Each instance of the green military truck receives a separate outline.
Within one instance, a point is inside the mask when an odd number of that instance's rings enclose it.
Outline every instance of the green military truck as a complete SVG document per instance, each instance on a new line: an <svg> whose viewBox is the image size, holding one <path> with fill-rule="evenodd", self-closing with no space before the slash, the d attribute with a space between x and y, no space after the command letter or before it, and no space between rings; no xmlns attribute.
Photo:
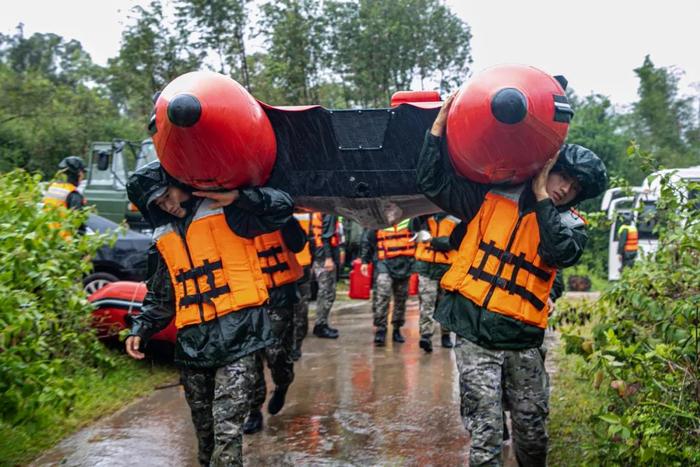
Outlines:
<svg viewBox="0 0 700 467"><path fill-rule="evenodd" d="M148 225L135 207L128 200L126 192L126 182L129 175L137 168L157 159L153 143L150 138L140 142L134 142L122 140L115 140L111 142L92 142L90 148L88 170L84 194L89 204L95 206L99 215L118 223L125 219L131 228L137 230L149 229Z"/></svg>

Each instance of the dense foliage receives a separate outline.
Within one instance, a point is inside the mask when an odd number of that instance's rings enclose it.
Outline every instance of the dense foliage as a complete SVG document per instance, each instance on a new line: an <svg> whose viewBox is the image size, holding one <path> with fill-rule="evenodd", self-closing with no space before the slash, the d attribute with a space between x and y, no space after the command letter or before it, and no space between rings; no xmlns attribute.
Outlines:
<svg viewBox="0 0 700 467"><path fill-rule="evenodd" d="M40 178L20 170L0 175L0 265L0 340L0 417L3 422L15 423L31 419L39 408L65 410L71 406L74 395L74 375L87 368L109 368L112 362L90 328L91 312L82 288L82 278L91 266L89 258L107 238L99 235L77 235L76 230L86 220L87 212L69 211L63 208L41 208L38 204L41 199Z"/></svg>
<svg viewBox="0 0 700 467"><path fill-rule="evenodd" d="M587 370L605 402L601 411L592 421L593 435L588 455L593 463L611 465L700 465L700 335L700 215L697 198L688 197L687 193L697 193L698 187L674 183L666 176L662 182L662 196L658 204L657 228L660 238L658 251L624 272L622 279L594 305L569 310L568 321L575 321L576 316L591 316L594 324L590 333L581 333L579 326L573 326L578 332L565 336L568 350L587 355Z"/></svg>

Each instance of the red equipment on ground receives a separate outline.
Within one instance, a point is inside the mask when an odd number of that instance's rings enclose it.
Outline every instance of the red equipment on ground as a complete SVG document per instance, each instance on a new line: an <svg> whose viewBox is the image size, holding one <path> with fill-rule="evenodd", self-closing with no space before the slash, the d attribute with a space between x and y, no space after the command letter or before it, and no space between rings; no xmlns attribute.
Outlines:
<svg viewBox="0 0 700 467"><path fill-rule="evenodd" d="M131 327L131 318L141 313L141 306L147 290L143 282L120 281L108 284L89 296L88 301L96 308L93 312L93 326L97 331L99 338L103 340L116 339L121 331ZM175 343L177 331L173 321L165 329L154 335L152 339L171 343Z"/></svg>
<svg viewBox="0 0 700 467"><path fill-rule="evenodd" d="M560 148L566 137L570 120L573 114L565 94L566 80L562 77L554 77L533 67L521 65L502 65L490 68L473 77L458 91L447 118L447 138L449 155L457 172L468 179L482 183L520 183L533 176Z"/></svg>
<svg viewBox="0 0 700 467"><path fill-rule="evenodd" d="M349 285L348 294L350 299L369 299L372 286L373 272L373 264L369 262L368 269L368 276L362 275L360 270L362 262L359 258L352 261L352 268L349 277Z"/></svg>
<svg viewBox="0 0 700 467"><path fill-rule="evenodd" d="M418 283L419 279L417 273L413 273L410 277L409 282L409 288L408 292L409 296L414 296L418 294Z"/></svg>
<svg viewBox="0 0 700 467"><path fill-rule="evenodd" d="M276 156L276 144L275 135L269 120L259 103L238 82L221 74L205 71L183 74L166 86L155 102L155 119L149 126L159 159L168 173L182 182L201 189L232 188L262 185L267 181L274 165Z"/></svg>

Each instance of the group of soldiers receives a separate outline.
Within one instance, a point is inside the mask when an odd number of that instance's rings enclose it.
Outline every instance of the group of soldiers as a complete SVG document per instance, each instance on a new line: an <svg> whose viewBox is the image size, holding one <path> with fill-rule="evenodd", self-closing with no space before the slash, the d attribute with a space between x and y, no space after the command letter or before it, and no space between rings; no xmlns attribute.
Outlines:
<svg viewBox="0 0 700 467"><path fill-rule="evenodd" d="M558 271L579 261L586 243L585 223L570 207L603 192L607 182L605 166L593 152L568 143L528 183L505 187L471 182L446 171L443 135L452 98L447 99L427 135L416 166L418 190L445 212L399 222L387 228L363 231L361 246L362 274L369 274L369 263L374 263L373 314L376 346L386 345L389 304L393 295L392 341L401 344L410 275L418 272L420 309L420 348L430 354L436 321L441 324L441 344L452 348L450 331L456 334L454 348L460 384L460 415L471 436L470 465L500 465L505 409L511 413L516 457L520 465L546 465L547 443L546 422L549 391L542 347ZM223 191L196 191L170 176L156 161L134 171L127 183L128 197L155 229L149 253L146 296L125 343L127 353L135 359L144 359L143 344L173 321L178 331L173 359L181 368L181 379L199 442L199 460L202 465L242 465L242 435L262 429L262 408L267 394L263 369L266 363L275 385L267 409L273 416L282 409L289 386L294 381L294 361L302 357L302 342L307 333L311 277L319 284L314 335L319 338L336 339L340 333L328 324L335 297L338 267L344 263L343 230L336 215L296 211L288 193L269 187L254 187ZM73 160L63 162L71 180L49 186L44 203L74 208L85 203L76 193L85 167Z"/></svg>

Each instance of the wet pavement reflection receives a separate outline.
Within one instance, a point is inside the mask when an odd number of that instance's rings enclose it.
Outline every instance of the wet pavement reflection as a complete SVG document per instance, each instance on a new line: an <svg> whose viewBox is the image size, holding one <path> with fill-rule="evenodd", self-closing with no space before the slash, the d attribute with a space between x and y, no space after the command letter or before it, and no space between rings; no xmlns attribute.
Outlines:
<svg viewBox="0 0 700 467"><path fill-rule="evenodd" d="M304 342L303 356L295 367L296 379L290 389L284 410L276 416L265 415L265 429L260 433L245 437L244 453L247 465L465 465L468 457L468 436L459 419L459 399L454 358L451 350L440 347L439 336L434 337L435 352L426 355L418 346L418 309L416 300L410 300L406 324L402 329L407 343L397 345L388 339L386 348L374 348L371 312L367 302L340 302L331 314L331 324L340 330L340 338L336 340L319 339L310 335ZM35 465L99 466L140 465L196 465L196 441L181 386L161 390L65 440L37 461Z"/></svg>

